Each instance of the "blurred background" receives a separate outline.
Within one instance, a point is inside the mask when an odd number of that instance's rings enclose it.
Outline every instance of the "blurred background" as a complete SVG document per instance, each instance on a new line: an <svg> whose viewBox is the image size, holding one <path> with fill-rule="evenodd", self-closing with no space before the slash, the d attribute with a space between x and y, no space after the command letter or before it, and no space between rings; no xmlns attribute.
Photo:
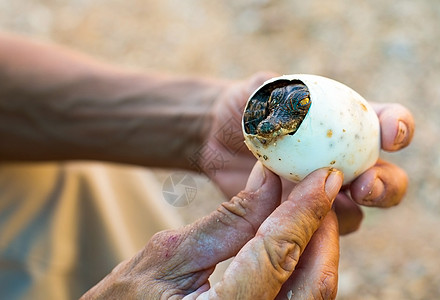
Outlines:
<svg viewBox="0 0 440 300"><path fill-rule="evenodd" d="M384 157L402 166L409 173L410 185L406 198L400 206L384 210L365 209L365 221L358 232L341 238L340 278L338 299L438 299L440 295L440 158L440 100L440 2L436 0L336 0L332 1L268 0L178 1L126 0L0 0L0 28L68 46L102 59L123 65L176 73L235 79L241 79L261 70L271 70L282 74L297 73L309 73L323 75L345 83L369 100L381 102L398 102L408 107L414 114L416 121L416 134L411 147L396 154L383 153ZM198 190L196 199L186 207L177 209L188 222L206 214L225 199L206 178L196 175ZM159 179L165 178L168 171L156 171ZM205 197L215 197L216 201L207 202Z"/></svg>

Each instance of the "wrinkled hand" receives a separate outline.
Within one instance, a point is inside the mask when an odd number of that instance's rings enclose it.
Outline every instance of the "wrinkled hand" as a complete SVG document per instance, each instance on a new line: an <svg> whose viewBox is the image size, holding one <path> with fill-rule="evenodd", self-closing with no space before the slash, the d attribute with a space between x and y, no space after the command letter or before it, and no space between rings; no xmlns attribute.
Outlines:
<svg viewBox="0 0 440 300"><path fill-rule="evenodd" d="M241 118L245 103L253 91L261 85L264 81L278 75L270 73L259 73L245 81L232 83L218 99L213 109L214 120L209 138L206 144L206 156L201 165L206 174L213 180L228 197L234 195L244 186L246 178L256 160L243 143L241 124ZM362 212L358 205L385 207L396 205L400 202L406 192L408 181L406 173L400 167L380 159L376 164L343 189L336 199L335 208L338 215L340 234L350 233L358 228L362 219ZM386 151L397 151L407 146L411 141L414 131L414 121L410 112L401 105L389 103L387 104L371 103L379 118L381 129L381 137L382 149ZM295 185L283 179L284 199Z"/></svg>
<svg viewBox="0 0 440 300"><path fill-rule="evenodd" d="M290 294L293 299L331 299L335 297L337 288L337 272L339 253L337 219L331 207L343 181L342 174L337 170L321 169L313 172L294 188L285 201L281 201L282 188L280 178L264 167L259 161L254 167L247 183L246 188L205 218L180 229L160 232L153 237L143 250L131 259L120 264L102 281L85 295L84 299L191 299L273 299L278 297L285 300ZM233 256L235 256L220 282L211 287L207 279L215 268L216 264Z"/></svg>

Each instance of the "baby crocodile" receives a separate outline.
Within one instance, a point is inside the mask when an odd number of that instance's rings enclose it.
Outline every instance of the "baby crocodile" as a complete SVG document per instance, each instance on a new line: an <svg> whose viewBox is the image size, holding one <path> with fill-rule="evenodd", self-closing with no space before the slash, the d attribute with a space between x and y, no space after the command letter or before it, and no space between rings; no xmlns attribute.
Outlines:
<svg viewBox="0 0 440 300"><path fill-rule="evenodd" d="M310 94L307 87L304 84L296 83L273 89L267 102L263 103L256 99L253 105L249 106L246 112L248 123L251 133L256 135L263 142L269 141L279 136L287 134L294 134L297 130L304 119L311 105Z"/></svg>

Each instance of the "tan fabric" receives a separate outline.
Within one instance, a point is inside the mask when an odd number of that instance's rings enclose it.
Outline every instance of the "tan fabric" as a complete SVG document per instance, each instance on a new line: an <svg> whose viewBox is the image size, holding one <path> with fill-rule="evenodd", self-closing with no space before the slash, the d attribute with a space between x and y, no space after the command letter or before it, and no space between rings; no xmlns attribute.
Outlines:
<svg viewBox="0 0 440 300"><path fill-rule="evenodd" d="M76 299L86 290L96 283L121 261L130 257L140 249L155 232L168 228L182 225L181 219L175 210L162 199L161 186L152 173L142 168L93 163L78 163L46 164L20 164L0 165L0 299Z"/></svg>

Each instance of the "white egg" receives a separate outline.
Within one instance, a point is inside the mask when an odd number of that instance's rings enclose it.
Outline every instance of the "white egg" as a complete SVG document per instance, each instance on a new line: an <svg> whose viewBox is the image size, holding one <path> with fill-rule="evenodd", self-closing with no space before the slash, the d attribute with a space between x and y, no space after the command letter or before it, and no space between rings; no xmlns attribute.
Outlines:
<svg viewBox="0 0 440 300"><path fill-rule="evenodd" d="M328 78L314 75L298 74L296 75L286 75L269 80L256 90L248 100L242 122L245 142L250 151L268 168L280 176L295 182L299 181L316 169L324 167L334 167L344 172L344 183L349 183L363 172L375 164L379 156L380 148L380 131L379 122L376 114L368 103L357 93L343 84ZM280 130L269 138L265 138L249 128L248 121L257 116L264 119L267 115L268 109L260 110L259 114L251 111L255 109L255 103L259 105L264 102L262 97L269 99L270 93L275 87L299 82L306 86L310 94L311 105L301 124L293 134L288 134L284 131ZM266 115L261 116L263 110ZM255 102L257 98L261 102Z"/></svg>

